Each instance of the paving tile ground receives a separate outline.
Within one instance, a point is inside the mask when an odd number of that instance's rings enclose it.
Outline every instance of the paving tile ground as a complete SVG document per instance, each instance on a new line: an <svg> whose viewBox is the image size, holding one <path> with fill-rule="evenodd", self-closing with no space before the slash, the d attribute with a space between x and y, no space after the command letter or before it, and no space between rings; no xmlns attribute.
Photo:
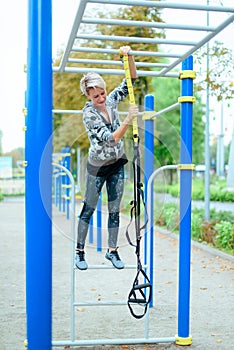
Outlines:
<svg viewBox="0 0 234 350"><path fill-rule="evenodd" d="M195 243L192 248L191 263L191 323L190 328L193 341L191 346L179 347L174 343L148 344L97 345L90 347L81 346L72 348L77 350L100 349L140 349L144 350L155 349L185 349L214 350L218 349L227 350L233 349L234 321L234 258L221 254L214 250ZM22 350L26 332L25 299L24 208L24 200L11 199L0 202L0 230L1 234L0 257L1 294L0 303L0 350ZM154 298L155 306L150 309L149 326L149 338L157 338L174 337L177 333L177 298L178 270L178 236L169 233L155 231L155 277ZM53 212L53 341L62 340L69 340L70 322L71 240L70 221L54 207ZM77 340L104 339L134 339L144 337L145 319L137 320L132 317L126 305L118 306L91 306L84 305L75 307L75 331ZM105 269L81 271L75 270L75 299L82 302L92 301L98 303L102 301L125 301L135 276L135 270L127 269L119 271L111 268ZM136 263L134 248L128 245L125 236L125 231L128 218L122 217L121 224L119 250L121 256L128 266ZM89 265L109 266L110 262L104 259L105 249L98 253L93 245L87 244L86 254ZM106 230L103 228L103 246L106 246Z"/></svg>

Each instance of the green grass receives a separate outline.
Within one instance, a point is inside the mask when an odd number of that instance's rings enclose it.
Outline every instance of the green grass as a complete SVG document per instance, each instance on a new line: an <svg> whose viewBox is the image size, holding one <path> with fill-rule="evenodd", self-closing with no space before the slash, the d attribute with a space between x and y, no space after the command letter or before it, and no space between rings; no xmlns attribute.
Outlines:
<svg viewBox="0 0 234 350"><path fill-rule="evenodd" d="M234 191L232 191L226 190L226 181L224 180L218 180L214 177L211 181L210 186L210 200L212 201L229 202L234 202ZM205 187L203 179L199 178L193 178L192 185L192 199L195 200L204 200L205 196ZM162 192L171 194L174 197L178 197L180 192L179 191L179 183L175 183L172 185L160 186L160 182L157 188L157 192Z"/></svg>

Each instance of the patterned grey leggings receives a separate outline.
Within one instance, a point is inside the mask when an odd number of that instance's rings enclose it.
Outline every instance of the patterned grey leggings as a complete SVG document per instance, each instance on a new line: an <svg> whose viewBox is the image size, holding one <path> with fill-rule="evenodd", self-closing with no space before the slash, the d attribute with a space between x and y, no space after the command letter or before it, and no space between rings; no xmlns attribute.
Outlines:
<svg viewBox="0 0 234 350"><path fill-rule="evenodd" d="M108 242L108 246L111 248L116 248L119 228L119 217L120 205L123 193L124 187L124 166L121 166L118 171L111 175L102 177L93 176L88 173L86 175L86 188L84 204L80 216L78 226L77 248L83 249L85 245L85 242L89 226L90 219L97 205L97 203L100 193L105 182L106 182L106 186L108 199L108 235L109 233Z"/></svg>

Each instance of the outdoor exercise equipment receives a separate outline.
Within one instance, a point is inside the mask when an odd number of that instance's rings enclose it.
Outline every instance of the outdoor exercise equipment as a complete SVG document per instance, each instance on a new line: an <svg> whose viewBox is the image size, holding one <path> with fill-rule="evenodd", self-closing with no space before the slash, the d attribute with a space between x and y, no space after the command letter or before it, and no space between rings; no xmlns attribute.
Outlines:
<svg viewBox="0 0 234 350"><path fill-rule="evenodd" d="M51 346L82 345L75 343L73 339L55 344L52 340L52 226L51 222L52 208L51 189L52 185L52 71L52 0L29 0L28 17L28 45L26 106L27 110L26 123L26 188L26 297L28 350L51 350ZM53 68L54 73L59 72L86 73L94 70L91 60L88 65L80 67L81 62L74 59L74 52L95 53L110 55L118 55L118 50L110 49L104 44L98 47L80 46L79 41L108 40L121 42L163 45L181 46L184 50L180 54L178 50L161 50L157 52L141 51L132 51L133 55L155 58L161 57L168 59L169 63L154 63L157 69L149 71L138 69L138 67L153 67L146 62L137 62L138 76L165 77L178 77L178 71L172 71L184 61L183 70L192 70L187 66L189 57L202 46L207 43L231 23L234 19L234 8L222 6L208 6L197 4L172 3L165 1L116 0L112 1L104 0L80 0L72 30L60 66ZM190 289L190 223L191 209L190 205L191 195L191 114L187 122L187 112L191 113L191 105L194 103L183 98L181 112L182 119L183 151L181 155L181 187L184 191L181 195L181 213L179 264L179 278L178 336L165 339L107 339L101 344L125 344L174 341L180 345L191 345L191 338L189 329ZM188 18L191 9L201 13L222 14L228 15L215 26L193 24L192 17L189 25L183 24L161 23L152 23L145 21L132 21L84 16L87 3L111 5L113 13L113 5L140 6L172 10L176 20L177 11L184 10L188 13L182 18ZM95 24L158 28L172 30L183 30L198 31L202 34L199 40L170 40L162 38L151 38L122 36L94 35L92 30L88 31L88 26ZM123 69L95 68L96 72L101 74L124 75ZM182 81L184 97L188 96L192 77L185 77ZM114 60L108 58L104 63L108 65L118 65ZM82 25L86 25L86 34L78 33ZM94 63L104 65L103 61L94 60ZM94 345L90 342L84 342L83 345ZM37 330L40 324L40 336ZM178 34L176 38L184 36Z"/></svg>
<svg viewBox="0 0 234 350"><path fill-rule="evenodd" d="M141 175L139 145L140 141L137 116L134 116L132 121L133 137L133 147L134 155L132 163L133 167L134 198L131 204L131 221L127 228L126 235L129 243L136 248L135 252L137 257L137 273L133 283L133 285L128 297L128 304L131 314L136 318L142 318L146 314L148 306L151 300L152 292L152 286L149 279L142 266L140 254L141 231L146 227L147 219L143 226L141 226L140 218L141 214L141 202L145 206L144 200L143 185L141 181ZM120 51L120 57L122 58L124 67L126 81L128 89L130 105L135 105L135 100L130 71L129 66L128 55L123 55ZM130 238L128 230L134 216L135 222L136 243L134 244ZM136 305L144 307L143 312L136 311L134 307ZM143 284L139 282L143 276L145 280Z"/></svg>

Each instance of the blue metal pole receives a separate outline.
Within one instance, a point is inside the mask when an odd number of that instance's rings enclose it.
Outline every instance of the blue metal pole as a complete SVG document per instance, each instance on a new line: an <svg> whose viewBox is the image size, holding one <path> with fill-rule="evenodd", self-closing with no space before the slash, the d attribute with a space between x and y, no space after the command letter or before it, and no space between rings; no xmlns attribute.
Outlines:
<svg viewBox="0 0 234 350"><path fill-rule="evenodd" d="M100 194L97 205L97 251L100 252L102 251L102 193L100 193Z"/></svg>
<svg viewBox="0 0 234 350"><path fill-rule="evenodd" d="M66 211L66 218L69 219L70 217L70 209L69 211L70 205L70 180L68 175L66 173L65 178L65 193ZM65 149L64 165L70 172L71 166L71 156L70 149L71 148L67 147Z"/></svg>
<svg viewBox="0 0 234 350"><path fill-rule="evenodd" d="M57 206L57 182L56 171L57 169L53 171L53 183L54 199L54 205Z"/></svg>
<svg viewBox="0 0 234 350"><path fill-rule="evenodd" d="M93 240L94 242L93 237L93 215L90 219L89 228L89 243L92 244L93 244Z"/></svg>
<svg viewBox="0 0 234 350"><path fill-rule="evenodd" d="M145 132L144 137L145 143L144 166L144 177L145 189L147 189L148 184L148 180L154 170L154 121L150 116L147 116L147 111L154 111L154 95L145 95L145 110L146 112L144 117L145 123ZM153 215L153 196L150 204L151 212L151 222L149 223L150 231L145 233L150 235L150 247L147 247L147 240L145 236L145 263L149 266L150 272L150 281L153 286L153 267L154 257L153 253L154 249ZM147 249L150 249L150 261L147 261ZM145 191L145 202L147 202L147 191ZM153 297L149 305L152 306L153 304ZM153 185L151 190L153 192Z"/></svg>
<svg viewBox="0 0 234 350"><path fill-rule="evenodd" d="M180 165L181 169L180 174L180 227L179 250L179 270L178 303L178 334L177 343L183 345L189 345L193 342L189 332L190 314L190 268L191 246L191 200L192 178L192 114L193 104L192 100L193 94L193 78L185 76L182 80L181 97L181 136ZM182 64L182 71L191 71L193 68L193 57L189 56Z"/></svg>
<svg viewBox="0 0 234 350"><path fill-rule="evenodd" d="M59 200L59 211L62 211L62 182L63 174L62 176L63 171L59 170L60 172L60 174L58 178L58 189L59 189L58 194L59 198L58 196ZM63 162L63 159L61 155L59 158L59 164L62 165L63 165L62 160Z"/></svg>
<svg viewBox="0 0 234 350"><path fill-rule="evenodd" d="M57 168L55 171L55 206L58 207L59 203L59 190L60 182L59 178L60 180L60 175L58 175L59 171Z"/></svg>
<svg viewBox="0 0 234 350"><path fill-rule="evenodd" d="M52 144L51 140L52 132L52 54L51 50L52 26L52 9L51 0L28 0L28 42L27 87L27 113L26 124L27 128L25 141L26 145L25 155L27 163L26 172L26 194L25 198L26 226L26 303L27 325L27 336L28 350L51 350L52 318L52 226L51 222L52 208Z"/></svg>
<svg viewBox="0 0 234 350"><path fill-rule="evenodd" d="M51 19L52 6L50 0L29 0L28 25L28 59L27 92L27 108L28 112L26 120L27 129L25 142L26 146L25 155L27 163L26 172L26 194L25 198L26 224L26 301L28 350L51 350L52 312L52 227L51 223L52 207L52 144L51 140L52 130L52 51L51 40L52 36Z"/></svg>
<svg viewBox="0 0 234 350"><path fill-rule="evenodd" d="M62 212L65 213L66 209L66 205L65 205L66 203L65 197L66 189L65 191L66 182L65 184L66 180L66 173L62 171L61 179L62 193ZM65 166L65 158L66 148L62 148L62 158L61 165L64 166Z"/></svg>

